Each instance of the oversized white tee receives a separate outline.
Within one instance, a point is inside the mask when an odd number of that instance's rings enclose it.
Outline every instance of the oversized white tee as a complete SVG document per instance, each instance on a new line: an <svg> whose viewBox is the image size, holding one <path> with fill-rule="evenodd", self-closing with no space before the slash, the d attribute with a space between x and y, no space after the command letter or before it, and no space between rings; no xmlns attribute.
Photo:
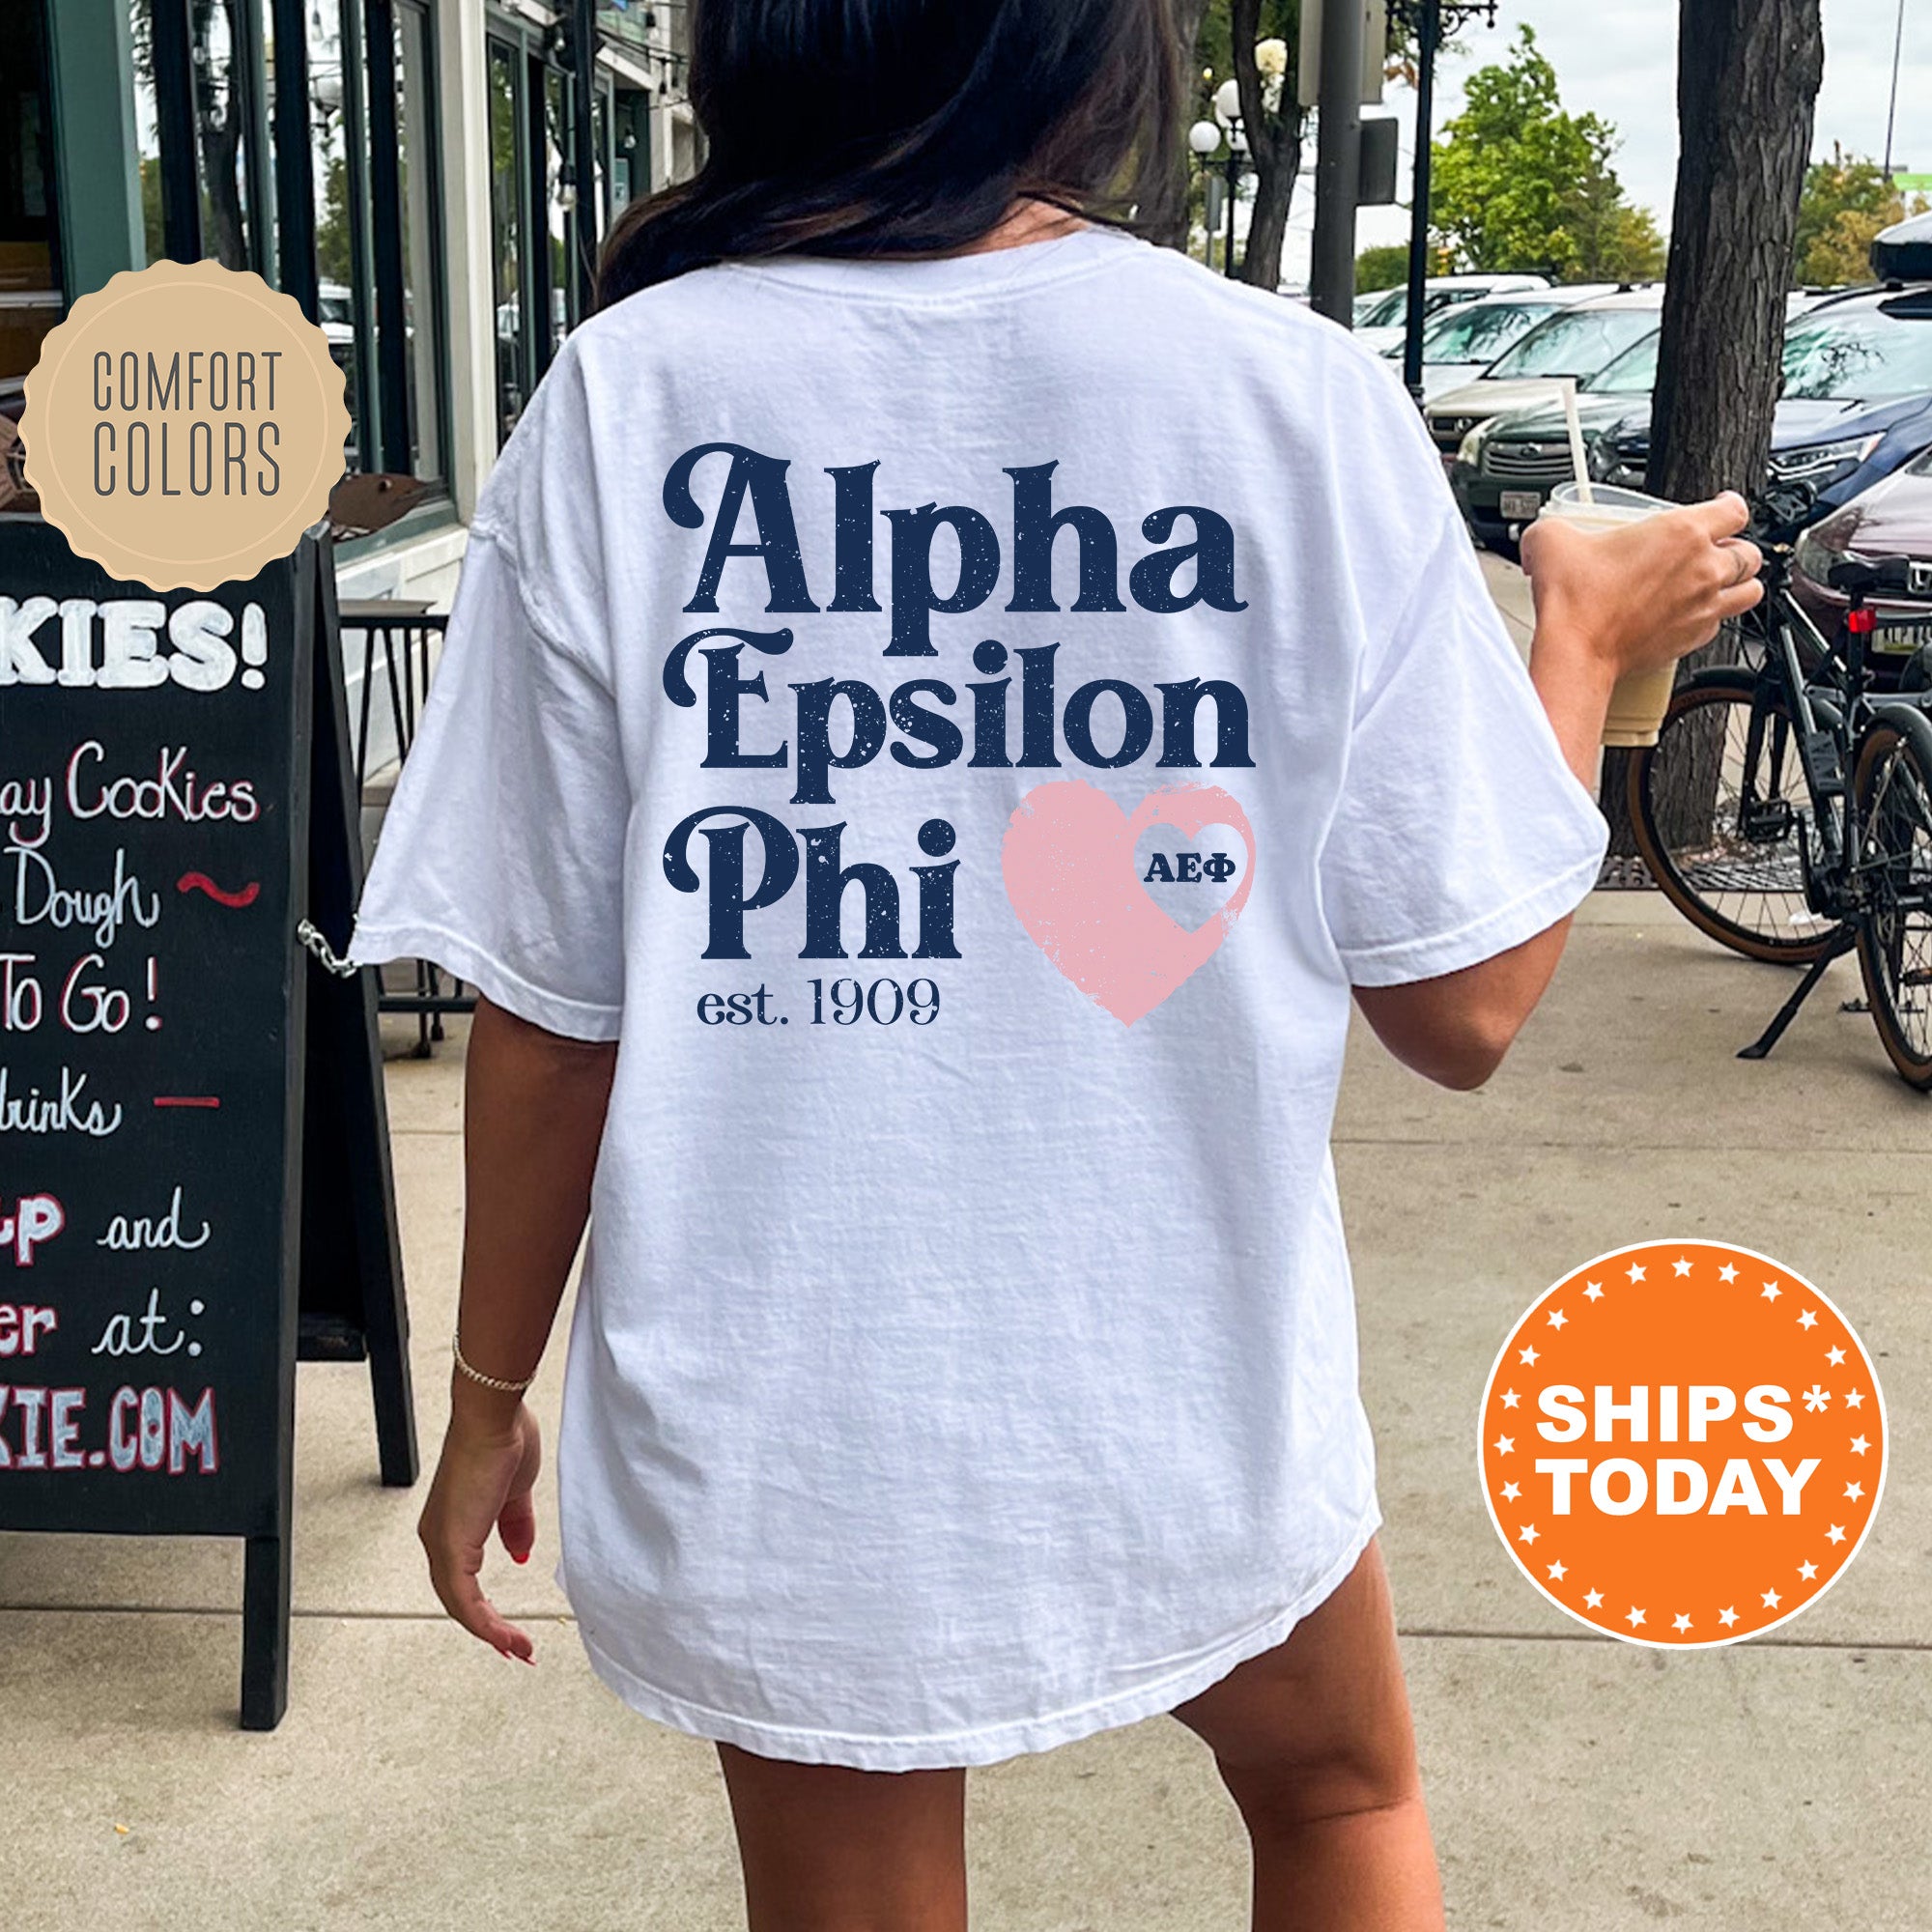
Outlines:
<svg viewBox="0 0 1932 1932"><path fill-rule="evenodd" d="M1571 911L1595 882L1605 828L1560 752L1489 597L1428 437L1389 371L1309 313L1119 234L1090 230L1003 252L907 263L792 261L704 270L630 298L571 334L502 453L476 511L441 665L380 840L354 945L357 961L426 955L552 1033L620 1043L568 1354L558 1454L561 1581L597 1672L632 1706L676 1727L778 1757L888 1770L991 1762L1170 1709L1280 1639L1346 1577L1379 1521L1329 1141L1351 988L1448 974L1521 943Z"/></svg>

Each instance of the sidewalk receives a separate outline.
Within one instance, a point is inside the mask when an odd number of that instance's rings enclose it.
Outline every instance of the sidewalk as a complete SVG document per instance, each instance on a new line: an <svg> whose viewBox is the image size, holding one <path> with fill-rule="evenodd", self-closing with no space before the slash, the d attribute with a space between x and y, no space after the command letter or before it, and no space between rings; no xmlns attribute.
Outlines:
<svg viewBox="0 0 1932 1932"><path fill-rule="evenodd" d="M1932 1109L1889 1076L1868 1022L1822 995L1767 1065L1731 1058L1779 998L1784 977L1708 949L1650 895L1598 895L1555 990L1498 1081L1473 1097L1438 1094L1356 1040L1336 1137L1358 1269L1367 1391L1380 1439L1386 1535L1455 1925L1533 1932L1612 1932L1678 1919L1708 1932L1810 1923L1919 1932L1931 1898L1932 1736L1932 1510L1920 1438L1932 1399L1932 1301L1926 1268ZM351 1366L301 1369L291 1711L273 1736L237 1732L239 1545L0 1537L1 1878L16 1932L108 1922L129 1928L465 1928L493 1918L557 1932L735 1926L736 1884L722 1796L708 1749L636 1719L593 1682L546 1573L555 1519L548 1500L530 1572L493 1560L487 1584L536 1630L540 1668L507 1665L439 1618L412 1540L416 1496L377 1488L365 1375ZM1548 1280L1603 1248L1667 1230L1720 1234L1775 1253L1838 1295L1885 1365L1896 1461L1871 1544L1841 1586L1787 1633L1730 1652L1675 1658L1592 1639L1543 1604L1513 1573L1482 1512L1468 1445L1480 1390L1499 1336ZM1243 1847L1202 1753L1178 1725L1159 1720L977 1776L972 1807L978 1924L998 1932L1236 1928L1244 1922ZM425 1452L440 1439L460 1220L461 1037L431 1062L394 1061L389 1082ZM536 1398L554 1415L555 1356Z"/></svg>

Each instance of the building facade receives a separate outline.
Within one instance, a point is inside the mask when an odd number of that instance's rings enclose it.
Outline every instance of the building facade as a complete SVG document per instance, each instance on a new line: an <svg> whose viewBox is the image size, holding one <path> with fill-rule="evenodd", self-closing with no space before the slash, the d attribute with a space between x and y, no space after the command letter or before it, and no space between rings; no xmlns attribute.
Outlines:
<svg viewBox="0 0 1932 1932"><path fill-rule="evenodd" d="M688 9L679 0L0 0L0 408L13 407L43 335L78 298L153 260L214 258L289 292L324 329L343 375L353 421L350 469L412 479L411 510L387 529L338 548L338 581L345 596L447 599L481 481L565 333L589 307L597 245L621 208L696 168L700 143L686 94Z"/></svg>

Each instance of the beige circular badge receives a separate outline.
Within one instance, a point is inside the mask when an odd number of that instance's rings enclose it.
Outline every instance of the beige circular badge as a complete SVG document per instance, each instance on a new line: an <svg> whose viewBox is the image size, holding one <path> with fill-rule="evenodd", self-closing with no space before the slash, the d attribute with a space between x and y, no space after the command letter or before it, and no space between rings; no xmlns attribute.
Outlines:
<svg viewBox="0 0 1932 1932"><path fill-rule="evenodd" d="M210 589L252 575L294 550L302 532L319 519L341 473L350 427L342 373L328 355L326 337L289 296L272 290L259 276L205 261L187 265L166 262L114 275L103 290L81 298L48 337L26 383L21 433L28 481L39 491L43 514L77 553L154 589Z"/></svg>

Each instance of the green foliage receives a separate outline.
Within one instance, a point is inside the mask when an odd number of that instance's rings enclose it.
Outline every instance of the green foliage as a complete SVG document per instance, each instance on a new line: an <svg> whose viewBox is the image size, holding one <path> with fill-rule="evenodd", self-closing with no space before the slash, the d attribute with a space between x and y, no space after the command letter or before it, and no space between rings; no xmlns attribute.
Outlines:
<svg viewBox="0 0 1932 1932"><path fill-rule="evenodd" d="M1356 290L1364 294L1392 288L1406 282L1407 276L1408 249L1406 244L1391 243L1367 247L1358 256L1356 266Z"/></svg>
<svg viewBox="0 0 1932 1932"><path fill-rule="evenodd" d="M1619 141L1614 127L1593 114L1574 116L1563 111L1556 72L1525 24L1506 60L1476 71L1466 85L1464 111L1447 125L1435 149L1431 220L1461 270L1480 272L1541 272L1558 281L1652 279L1662 271L1665 252L1653 215L1629 202L1610 161Z"/></svg>
<svg viewBox="0 0 1932 1932"><path fill-rule="evenodd" d="M1815 163L1806 171L1800 207L1795 256L1795 279L1798 285L1831 286L1870 281L1869 250L1879 231L1926 208L1921 196L1911 210L1876 161L1847 155L1834 144L1832 158Z"/></svg>

